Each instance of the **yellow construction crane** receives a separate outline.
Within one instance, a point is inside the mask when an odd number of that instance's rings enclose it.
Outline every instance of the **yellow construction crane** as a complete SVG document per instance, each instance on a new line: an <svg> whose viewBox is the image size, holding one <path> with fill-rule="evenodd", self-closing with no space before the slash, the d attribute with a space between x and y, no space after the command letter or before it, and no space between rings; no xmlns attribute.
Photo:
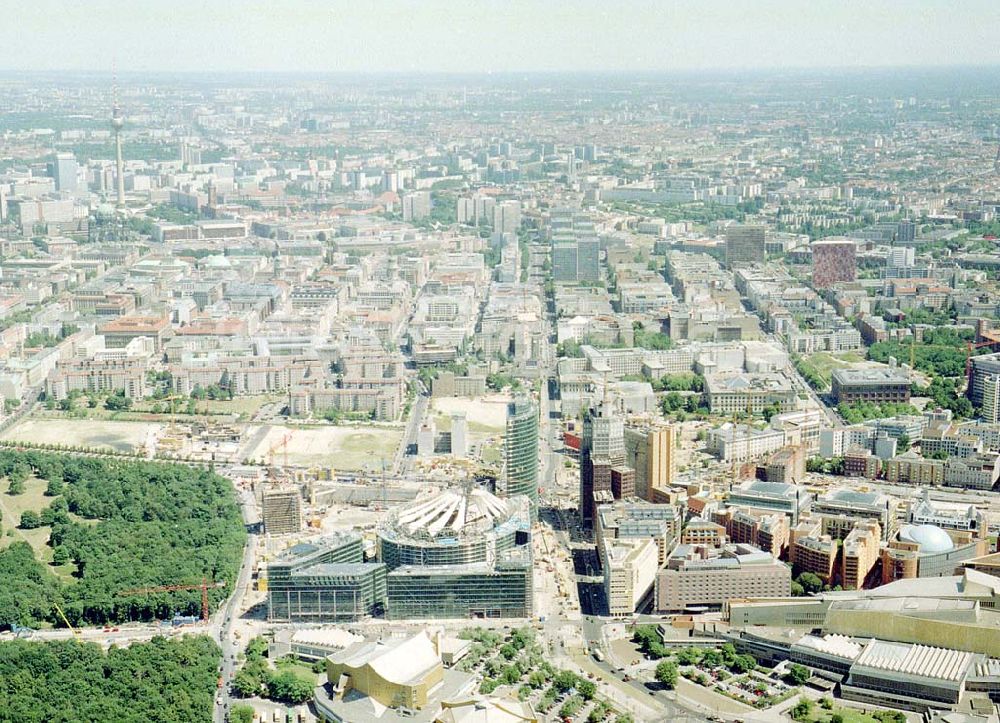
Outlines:
<svg viewBox="0 0 1000 723"><path fill-rule="evenodd" d="M283 449L283 455L284 467L288 467L288 444L292 437L290 433L287 433L282 436L283 437L268 450L267 455L268 465L272 467L274 466L274 453L279 449Z"/></svg>
<svg viewBox="0 0 1000 723"><path fill-rule="evenodd" d="M53 602L53 605L57 611L60 617L66 626L71 632L73 634L74 638L78 638L81 634L79 630L75 629L69 622L60 606L59 607L58 603Z"/></svg>

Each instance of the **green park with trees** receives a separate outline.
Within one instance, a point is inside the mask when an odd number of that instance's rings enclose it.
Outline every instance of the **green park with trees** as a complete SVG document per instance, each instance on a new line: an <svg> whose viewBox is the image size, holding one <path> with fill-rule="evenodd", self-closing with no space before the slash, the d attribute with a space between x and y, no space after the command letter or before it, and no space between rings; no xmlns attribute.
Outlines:
<svg viewBox="0 0 1000 723"><path fill-rule="evenodd" d="M174 614L200 615L201 591L122 594L132 589L176 584L197 585L203 580L223 585L209 589L213 606L227 596L235 579L247 535L230 482L207 469L172 464L80 457L29 450L4 449L0 451L0 478L7 480L8 495L30 477L47 481L46 493L55 492L47 508L19 520L24 529L50 528L46 545L53 549L53 564L71 564L69 576L56 575L27 541L15 541L0 551L0 628L14 623L34 627L63 624L55 606L59 605L72 625L94 625L170 618ZM18 523L4 520L5 527Z"/></svg>
<svg viewBox="0 0 1000 723"><path fill-rule="evenodd" d="M0 642L0 723L72 723L78 721L114 721L118 723L209 723L212 719L213 697L215 693L221 652L214 642L206 636L185 636L179 639L154 638L149 642L136 642L127 647L113 647L105 653L99 645L74 640L39 642L20 640Z"/></svg>

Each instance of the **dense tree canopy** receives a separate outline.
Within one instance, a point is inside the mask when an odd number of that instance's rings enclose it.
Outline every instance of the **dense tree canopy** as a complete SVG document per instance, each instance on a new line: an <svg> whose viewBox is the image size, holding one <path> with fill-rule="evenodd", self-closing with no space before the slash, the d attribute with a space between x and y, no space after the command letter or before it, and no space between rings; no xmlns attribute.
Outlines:
<svg viewBox="0 0 1000 723"><path fill-rule="evenodd" d="M206 636L187 636L178 640L155 638L147 643L135 643L126 648L112 648L105 654L97 644L72 641L31 642L20 640L0 643L0 723L69 723L79 721L114 721L118 723L185 723L210 722L212 717L212 705L221 654L214 642Z"/></svg>
<svg viewBox="0 0 1000 723"><path fill-rule="evenodd" d="M868 357L875 361L886 363L890 357L895 357L898 361L908 363L912 350L915 368L937 377L958 377L965 373L966 344L973 335L972 330L949 327L940 327L924 331L922 342L912 345L895 341L878 342L869 346ZM975 353L985 353L989 350L984 349Z"/></svg>
<svg viewBox="0 0 1000 723"><path fill-rule="evenodd" d="M42 515L41 524L51 524L49 544L74 564L76 581L67 584L60 581L33 557L31 547L19 542L0 552L0 628L14 622L31 626L44 620L61 624L52 604L59 603L72 624L97 624L170 617L173 613L196 614L200 611L200 590L123 596L123 590L174 584L197 584L203 578L227 583L225 588L210 591L214 603L224 598L233 584L247 534L229 482L208 470L169 464L83 458L32 451L0 450L0 477L23 465L39 478L62 480L62 497L56 497Z"/></svg>

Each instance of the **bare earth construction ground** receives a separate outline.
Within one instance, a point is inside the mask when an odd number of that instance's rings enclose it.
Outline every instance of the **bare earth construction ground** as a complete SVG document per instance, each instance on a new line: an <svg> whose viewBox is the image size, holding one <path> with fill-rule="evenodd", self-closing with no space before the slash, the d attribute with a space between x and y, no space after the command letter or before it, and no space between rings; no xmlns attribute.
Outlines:
<svg viewBox="0 0 1000 723"><path fill-rule="evenodd" d="M290 435L287 450L288 465L330 467L337 470L358 471L366 468L379 470L383 457L389 464L403 436L400 428L368 426L363 427L345 426L329 426L303 427L274 425L263 438L247 455L250 459L267 461L268 451L281 442L286 434ZM284 464L285 449L279 448L274 451L275 463ZM246 437L251 437L256 430L252 427L246 431Z"/></svg>
<svg viewBox="0 0 1000 723"><path fill-rule="evenodd" d="M1 434L0 439L41 444L55 444L90 447L96 450L107 449L130 452L144 445L150 434L157 434L163 425L156 423L96 420L88 419L69 419L61 420L26 418Z"/></svg>

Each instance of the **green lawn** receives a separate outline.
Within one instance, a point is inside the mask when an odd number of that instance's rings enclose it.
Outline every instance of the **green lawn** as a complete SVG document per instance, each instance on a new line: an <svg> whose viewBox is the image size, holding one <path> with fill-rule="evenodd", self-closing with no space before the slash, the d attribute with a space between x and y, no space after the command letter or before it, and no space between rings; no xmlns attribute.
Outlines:
<svg viewBox="0 0 1000 723"><path fill-rule="evenodd" d="M309 664L289 656L285 656L276 660L274 665L279 672L289 671L293 672L296 676L313 684L317 682L318 674L314 672Z"/></svg>
<svg viewBox="0 0 1000 723"><path fill-rule="evenodd" d="M90 408L84 398L76 400L72 413L55 410L45 410L38 415L59 418L99 419L129 421L168 418L175 415L180 422L192 416L185 413L188 405L187 400L178 399L173 402L173 413L170 401L143 400L133 403L129 410L115 412L105 408L102 401L96 408ZM197 415L234 415L249 418L265 405L279 400L279 395L236 396L233 400L195 400ZM150 411L157 407L161 408L161 412L154 414Z"/></svg>
<svg viewBox="0 0 1000 723"><path fill-rule="evenodd" d="M240 396L228 401L214 400L198 400L196 404L199 412L203 410L211 414L244 414L249 416L255 413L265 405L276 401L280 398L275 395L258 395L254 396Z"/></svg>
<svg viewBox="0 0 1000 723"><path fill-rule="evenodd" d="M26 481L24 493L12 496L7 493L7 479L0 480L0 511L3 515L2 526L4 533L0 538L0 548L7 547L13 542L24 541L29 543L38 559L51 564L53 557L53 549L47 545L51 527L45 526L29 530L22 530L17 527L22 513L29 510L39 512L50 505L52 498L43 495L48 482L31 477ZM51 567L52 572L72 581L73 563ZM14 534L7 534L8 530Z"/></svg>
<svg viewBox="0 0 1000 723"><path fill-rule="evenodd" d="M864 356L856 352L850 351L837 353L819 352L803 357L803 360L814 368L827 385L829 386L833 369L848 368L857 363L864 361Z"/></svg>

